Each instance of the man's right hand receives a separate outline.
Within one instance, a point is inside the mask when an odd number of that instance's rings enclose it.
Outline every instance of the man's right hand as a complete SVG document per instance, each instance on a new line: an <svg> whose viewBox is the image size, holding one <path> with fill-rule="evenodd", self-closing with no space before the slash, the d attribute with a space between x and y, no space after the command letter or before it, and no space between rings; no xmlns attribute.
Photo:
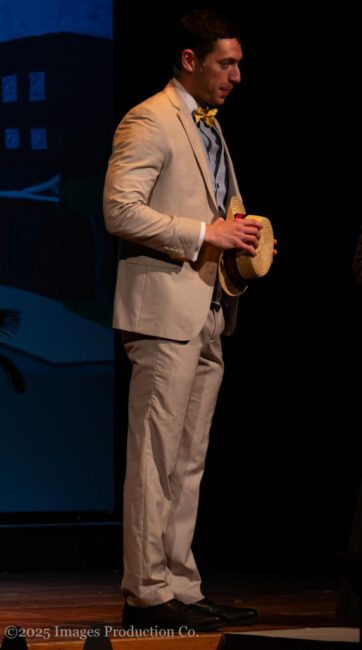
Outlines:
<svg viewBox="0 0 362 650"><path fill-rule="evenodd" d="M260 232L263 226L261 222L253 219L235 219L226 221L222 218L219 218L211 224L207 224L206 227L204 242L223 249L243 249L251 255L255 257L260 237Z"/></svg>

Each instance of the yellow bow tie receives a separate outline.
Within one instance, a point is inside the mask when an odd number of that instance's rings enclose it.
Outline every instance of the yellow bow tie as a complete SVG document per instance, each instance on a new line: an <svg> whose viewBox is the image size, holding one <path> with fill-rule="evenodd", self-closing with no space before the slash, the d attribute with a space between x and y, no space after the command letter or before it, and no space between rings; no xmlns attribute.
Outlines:
<svg viewBox="0 0 362 650"><path fill-rule="evenodd" d="M193 116L196 123L196 124L201 120L203 120L206 125L210 127L212 127L214 119L218 109L211 109L207 111L202 108L203 107L198 107L198 109L193 112Z"/></svg>

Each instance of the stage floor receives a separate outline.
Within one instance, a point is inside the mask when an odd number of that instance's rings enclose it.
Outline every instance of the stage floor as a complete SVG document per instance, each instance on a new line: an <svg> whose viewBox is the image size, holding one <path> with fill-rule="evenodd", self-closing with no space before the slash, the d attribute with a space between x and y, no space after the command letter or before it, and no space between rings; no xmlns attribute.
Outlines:
<svg viewBox="0 0 362 650"><path fill-rule="evenodd" d="M59 644L58 648L83 647L85 639L89 638L88 629L93 628L95 636L106 625L113 647L115 640L123 639L121 625L123 601L120 592L120 573L111 571L73 572L51 573L2 574L0 588L0 641L4 638L6 628L8 638L16 635L26 639L27 646L34 649L39 645L45 650L46 646L52 647ZM228 629L233 632L255 632L265 630L284 630L296 628L331 628L344 626L345 622L337 619L335 613L338 584L338 578L324 575L277 575L267 574L239 575L221 572L210 573L204 583L204 590L208 596L218 602L243 607L251 606L259 611L259 622L255 625ZM215 649L218 633L206 635L215 638ZM148 639L148 647L154 646ZM21 632L13 630L20 627Z"/></svg>

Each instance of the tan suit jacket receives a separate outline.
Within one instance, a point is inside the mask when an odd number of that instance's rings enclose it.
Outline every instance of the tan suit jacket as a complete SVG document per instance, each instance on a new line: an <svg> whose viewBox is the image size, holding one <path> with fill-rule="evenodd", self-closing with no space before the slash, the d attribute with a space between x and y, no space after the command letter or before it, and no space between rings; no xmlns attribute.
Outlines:
<svg viewBox="0 0 362 650"><path fill-rule="evenodd" d="M219 215L205 154L192 116L176 85L171 80L165 89L134 108L123 118L115 133L113 150L107 171L104 194L104 212L107 231L124 239L118 264L113 327L143 334L177 340L189 340L201 330L207 318L216 277L218 250L203 244L196 263L191 261L196 251L200 233L200 220L211 224ZM226 324L224 334L230 334L235 327L237 299L226 298L224 308ZM239 192L230 155L224 142L227 157L229 178L229 197Z"/></svg>

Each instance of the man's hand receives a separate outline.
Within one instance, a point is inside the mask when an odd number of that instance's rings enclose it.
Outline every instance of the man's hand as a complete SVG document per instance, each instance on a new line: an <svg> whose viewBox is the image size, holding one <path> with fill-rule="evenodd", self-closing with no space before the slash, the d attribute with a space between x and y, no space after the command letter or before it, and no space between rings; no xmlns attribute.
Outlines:
<svg viewBox="0 0 362 650"><path fill-rule="evenodd" d="M261 222L253 219L235 219L226 221L222 218L219 218L211 224L207 224L206 227L204 242L223 249L242 249L248 252L251 256L255 256L260 237L260 232L263 226Z"/></svg>

